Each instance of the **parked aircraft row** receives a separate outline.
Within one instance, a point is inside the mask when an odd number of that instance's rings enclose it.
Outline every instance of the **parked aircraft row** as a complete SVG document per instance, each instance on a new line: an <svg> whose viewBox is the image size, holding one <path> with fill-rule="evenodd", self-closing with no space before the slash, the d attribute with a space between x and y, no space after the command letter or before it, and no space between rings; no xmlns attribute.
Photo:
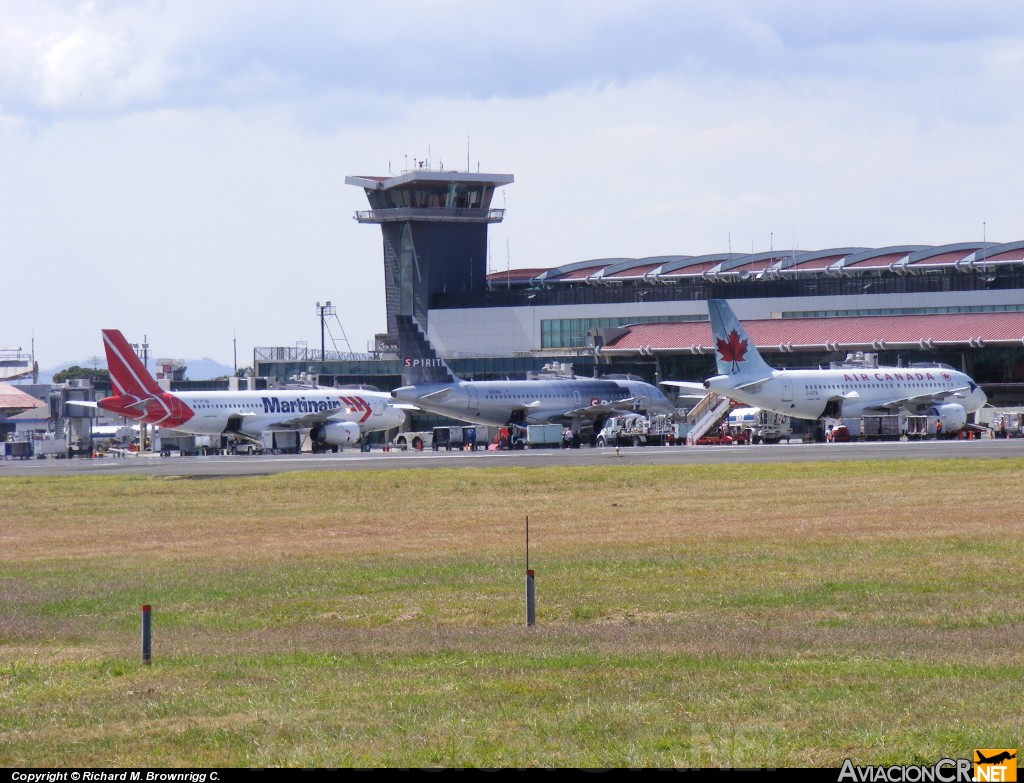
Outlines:
<svg viewBox="0 0 1024 783"><path fill-rule="evenodd" d="M389 393L355 389L316 388L299 390L172 392L161 389L118 329L102 330L104 345L115 393L94 403L86 403L131 420L200 435L232 434L256 440L266 430L308 430L316 450L359 443L371 432L396 428L404 422L406 410L422 410L465 422L501 426L507 424L560 423L576 431L612 416L637 412L676 415L676 408L658 388L635 378L618 376L494 381L470 381L457 378L436 352L410 316L398 318L400 345L404 368L402 386ZM700 383L667 381L692 397L711 391L734 400L796 418L815 420L822 416L858 417L867 413L904 412L938 416L945 431L954 432L987 403L985 395L968 375L942 364L920 364L907 367L834 366L828 369L776 370L766 363L725 300L707 301L719 374Z"/></svg>
<svg viewBox="0 0 1024 783"><path fill-rule="evenodd" d="M709 391L749 405L796 418L814 420L824 416L857 418L868 413L911 413L937 415L945 432L958 431L987 401L984 393L968 375L942 364L922 364L909 367L844 367L794 370L774 369L763 359L725 299L707 301L719 373L702 384L666 381L692 396L702 396ZM658 389L641 381L603 378L544 381L469 381L458 379L430 347L411 318L400 318L400 342L405 367L404 386L391 392L393 397L422 409L464 421L501 424L511 421L522 423L561 422L577 428L581 420L594 420L636 411L676 414L675 408Z"/></svg>

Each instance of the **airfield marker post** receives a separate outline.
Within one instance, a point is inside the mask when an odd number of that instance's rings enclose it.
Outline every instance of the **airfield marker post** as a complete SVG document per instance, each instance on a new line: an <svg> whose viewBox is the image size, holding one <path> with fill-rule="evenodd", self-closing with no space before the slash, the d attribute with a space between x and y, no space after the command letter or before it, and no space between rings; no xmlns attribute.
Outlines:
<svg viewBox="0 0 1024 783"><path fill-rule="evenodd" d="M151 640L151 605L142 605L141 647L142 661L145 665L151 664L151 653L152 649Z"/></svg>
<svg viewBox="0 0 1024 783"><path fill-rule="evenodd" d="M529 523L527 515L526 520L526 569L525 578L526 600L526 620L528 626L535 626L535 574L533 570L529 568Z"/></svg>

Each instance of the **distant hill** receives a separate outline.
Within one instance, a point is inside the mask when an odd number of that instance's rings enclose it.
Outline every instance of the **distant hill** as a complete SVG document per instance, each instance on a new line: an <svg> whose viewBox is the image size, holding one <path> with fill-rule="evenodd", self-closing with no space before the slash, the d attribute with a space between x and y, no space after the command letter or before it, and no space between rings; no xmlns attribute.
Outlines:
<svg viewBox="0 0 1024 783"><path fill-rule="evenodd" d="M200 359L188 359L182 360L187 368L185 377L189 380L207 380L220 377L233 375L234 371L233 367L221 364L207 357ZM39 383L52 383L53 376L57 373L74 365L85 367L92 366L92 360L79 360L66 362L51 368L40 368L39 375ZM151 372L156 372L151 364L149 368ZM105 368L106 364L104 362L98 366Z"/></svg>

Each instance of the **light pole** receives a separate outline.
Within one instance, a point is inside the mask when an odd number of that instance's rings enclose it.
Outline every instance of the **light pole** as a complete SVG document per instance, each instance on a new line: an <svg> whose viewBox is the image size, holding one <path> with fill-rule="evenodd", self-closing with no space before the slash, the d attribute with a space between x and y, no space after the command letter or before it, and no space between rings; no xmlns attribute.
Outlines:
<svg viewBox="0 0 1024 783"><path fill-rule="evenodd" d="M321 361L325 361L325 321L327 317L336 315L336 309L329 300L323 306L317 301L316 308L320 318L321 324Z"/></svg>
<svg viewBox="0 0 1024 783"><path fill-rule="evenodd" d="M132 348L142 361L144 367L148 367L148 351L149 347L146 335L145 334L143 343L131 343ZM144 421L140 421L139 426L140 433L139 440L139 448L140 452L146 451L150 441L147 431L147 425Z"/></svg>

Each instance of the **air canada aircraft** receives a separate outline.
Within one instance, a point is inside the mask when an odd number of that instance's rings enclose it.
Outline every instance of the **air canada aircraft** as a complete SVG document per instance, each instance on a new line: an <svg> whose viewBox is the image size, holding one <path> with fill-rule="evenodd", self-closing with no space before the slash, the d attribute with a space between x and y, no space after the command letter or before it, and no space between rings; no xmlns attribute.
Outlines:
<svg viewBox="0 0 1024 783"><path fill-rule="evenodd" d="M822 416L857 417L867 414L904 412L937 416L945 432L951 433L963 428L969 416L986 405L987 397L970 377L944 364L915 364L905 367L882 367L835 362L830 369L773 370L764 360L725 300L707 300L719 375L705 380L704 387L721 395L754 406L801 419L816 419Z"/></svg>
<svg viewBox="0 0 1024 783"><path fill-rule="evenodd" d="M595 426L609 416L638 412L675 415L675 408L659 389L641 380L619 376L589 379L573 377L569 378L492 381L468 381L457 378L431 346L415 321L409 316L398 316L400 350L403 361L403 386L390 393L397 400L412 404L423 410L466 422L495 425L560 423L570 427L577 435L584 424Z"/></svg>
<svg viewBox="0 0 1024 783"><path fill-rule="evenodd" d="M189 434L210 435L232 434L249 439L259 439L262 431L308 430L314 449L319 451L358 443L367 433L399 427L405 419L405 411L393 403L388 393L354 389L311 388L256 391L226 391L172 392L161 389L119 330L107 329L102 333L114 394L91 404L109 412L141 423L157 425Z"/></svg>

